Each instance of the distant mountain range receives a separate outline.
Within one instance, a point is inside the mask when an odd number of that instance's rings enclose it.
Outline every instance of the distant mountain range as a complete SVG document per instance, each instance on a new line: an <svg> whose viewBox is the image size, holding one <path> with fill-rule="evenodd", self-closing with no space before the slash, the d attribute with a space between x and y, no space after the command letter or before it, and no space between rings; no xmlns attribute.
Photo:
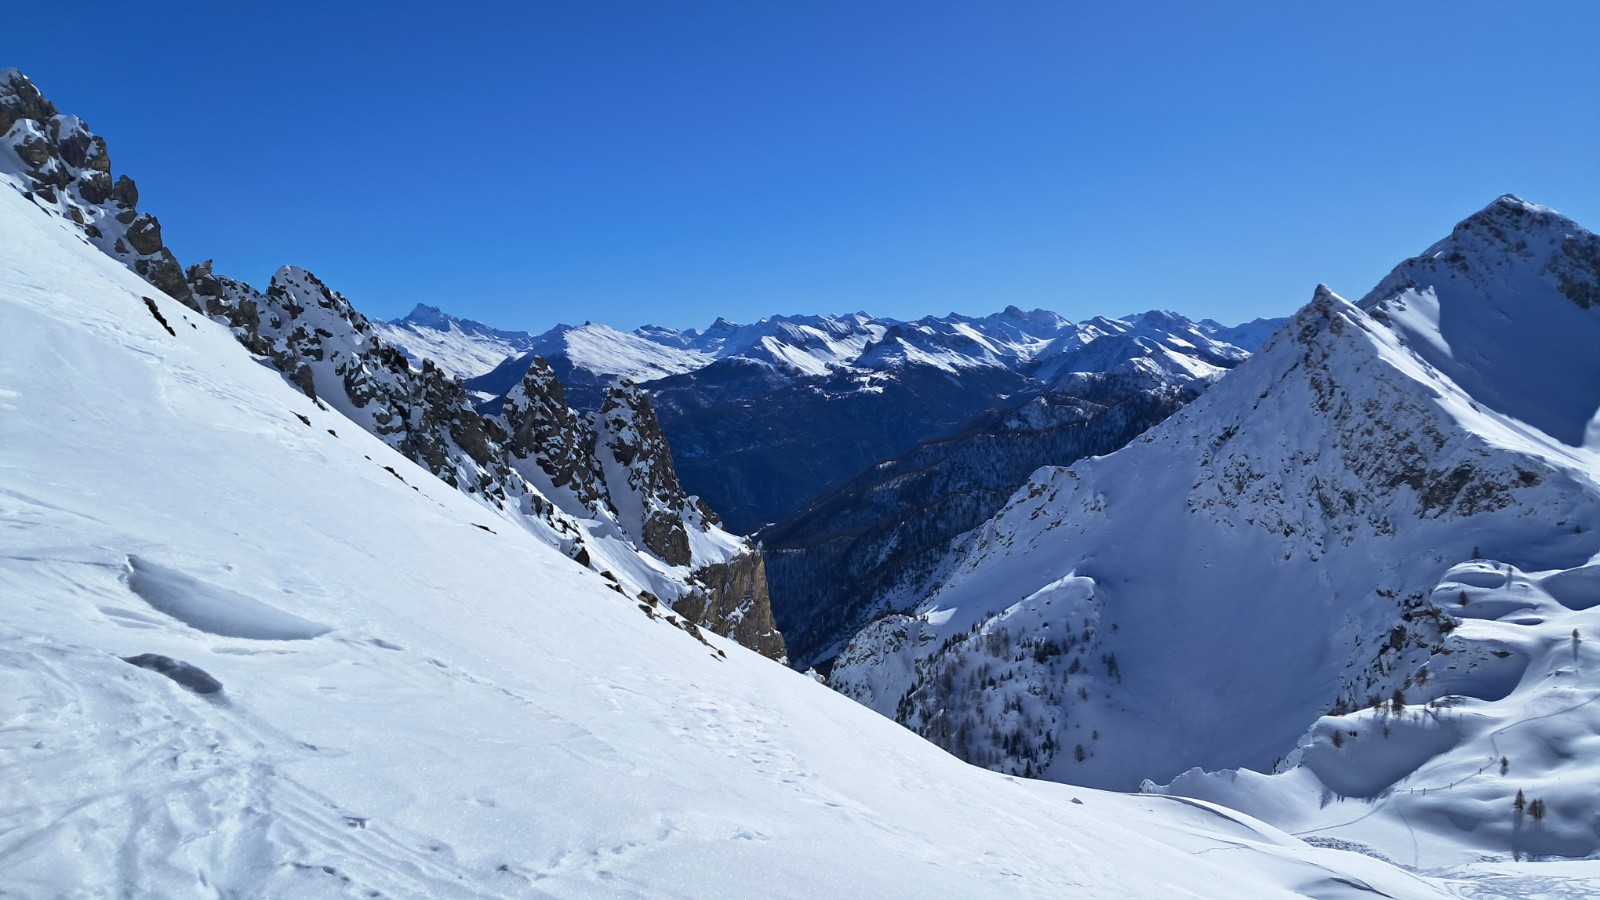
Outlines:
<svg viewBox="0 0 1600 900"><path fill-rule="evenodd" d="M558 327L539 335L508 333L422 307L382 328L390 340L422 359L438 353L466 366L515 347L520 351L465 382L491 411L538 359L545 360L580 407L622 379L635 379L650 394L687 489L706 498L735 531L758 532L767 549L774 612L796 664L825 666L856 630L886 610L909 608L930 589L951 540L994 514L1035 469L1111 452L1176 410L1255 349L1284 320L1259 320L1232 328L1163 311L1074 323L1051 311L1008 308L994 315L929 317L909 322L857 313L840 316L779 316L740 326L720 319L704 330L679 331L651 326L624 333L597 323Z"/></svg>
<svg viewBox="0 0 1600 900"><path fill-rule="evenodd" d="M1266 319L1232 328L1163 311L1074 323L1050 311L1010 308L986 317L953 315L904 321L858 313L838 316L777 316L743 326L720 319L707 328L681 331L651 325L624 333L601 324L562 325L541 334L506 332L420 306L407 317L377 326L381 335L416 359L427 358L463 377L490 409L524 376L534 358L545 359L577 408L595 406L606 387L624 378L639 382L650 392L687 489L705 498L735 531L748 533L793 515L832 486L929 441L958 433L985 415L1023 404L1035 397L1108 375L1178 384L1203 384L1238 362L1280 323Z"/></svg>

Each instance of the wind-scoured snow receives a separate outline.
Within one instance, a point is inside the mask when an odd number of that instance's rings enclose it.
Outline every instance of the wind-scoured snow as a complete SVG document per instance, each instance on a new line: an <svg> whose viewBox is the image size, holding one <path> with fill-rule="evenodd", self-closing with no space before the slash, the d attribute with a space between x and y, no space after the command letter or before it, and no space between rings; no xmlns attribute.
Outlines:
<svg viewBox="0 0 1600 900"><path fill-rule="evenodd" d="M8 789L0 818L0 865L6 888L22 895L441 896L1290 896L1437 896L1428 883L1368 857L1308 846L1246 817L1186 801L1021 782L969 767L806 678L715 637L702 644L486 506L451 488L254 361L227 330L166 299L87 243L75 229L0 183L0 336L0 441L6 449L0 472L0 755ZM265 609L330 629L295 640L230 635L217 621L278 622ZM186 619L152 608L153 596Z"/></svg>

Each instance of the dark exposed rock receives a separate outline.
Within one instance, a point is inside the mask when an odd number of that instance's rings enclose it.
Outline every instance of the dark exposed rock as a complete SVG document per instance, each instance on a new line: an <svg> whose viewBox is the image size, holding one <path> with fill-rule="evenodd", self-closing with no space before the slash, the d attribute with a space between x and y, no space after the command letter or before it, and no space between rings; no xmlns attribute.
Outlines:
<svg viewBox="0 0 1600 900"><path fill-rule="evenodd" d="M223 684L203 670L190 664L157 654L146 653L130 657L122 657L123 661L127 662L135 666L162 674L193 693L204 695L213 694L223 691Z"/></svg>
<svg viewBox="0 0 1600 900"><path fill-rule="evenodd" d="M16 121L26 119L44 122L56 116L58 111L54 104L45 97L30 80L18 73L13 72L0 75L0 99L0 133L7 132Z"/></svg>
<svg viewBox="0 0 1600 900"><path fill-rule="evenodd" d="M79 182L79 191L85 201L93 205L102 205L112 196L114 189L110 176L102 172L86 172Z"/></svg>
<svg viewBox="0 0 1600 900"><path fill-rule="evenodd" d="M139 196L137 187L133 179L124 174L117 178L113 188L113 197L119 207L131 209L137 206Z"/></svg>
<svg viewBox="0 0 1600 900"><path fill-rule="evenodd" d="M0 133L26 167L24 190L82 227L95 245L124 264L158 289L198 309L177 261L163 243L160 228L153 216L136 214L137 190L126 176L111 182L111 162L104 140L91 132L79 118L61 115L20 72L10 71L0 74Z"/></svg>
<svg viewBox="0 0 1600 900"><path fill-rule="evenodd" d="M535 357L521 383L506 396L500 412L510 431L508 447L518 460L532 460L556 488L569 490L584 505L597 508L599 504L608 504L594 455L594 435L566 404L563 387L544 359Z"/></svg>
<svg viewBox="0 0 1600 900"><path fill-rule="evenodd" d="M783 661L787 659L787 648L772 615L764 555L759 547L726 563L707 566L696 574L697 589L674 605L674 610L702 627L732 639L772 659Z"/></svg>
<svg viewBox="0 0 1600 900"><path fill-rule="evenodd" d="M142 214L129 226L126 236L127 241L138 254L147 255L158 252L163 246L159 222L148 214Z"/></svg>
<svg viewBox="0 0 1600 900"><path fill-rule="evenodd" d="M686 565L691 561L688 538L683 513L695 507L677 479L671 452L646 394L633 382L624 380L607 391L596 419L597 453L608 454L627 474L626 488L643 501L639 521L623 523L624 527L635 531L649 550L672 565ZM613 496L625 486L607 484Z"/></svg>

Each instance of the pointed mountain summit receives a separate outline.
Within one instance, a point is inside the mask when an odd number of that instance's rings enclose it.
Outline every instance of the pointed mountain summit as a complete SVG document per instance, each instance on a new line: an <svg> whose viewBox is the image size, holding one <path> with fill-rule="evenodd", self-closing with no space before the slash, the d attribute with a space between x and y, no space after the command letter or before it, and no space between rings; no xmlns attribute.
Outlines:
<svg viewBox="0 0 1600 900"><path fill-rule="evenodd" d="M1555 211L1506 194L1458 224L1449 236L1399 266L1358 304L1405 338L1409 348L1488 407L1535 427L1569 446L1600 448L1600 424L1594 417L1600 406L1600 237Z"/></svg>
<svg viewBox="0 0 1600 900"><path fill-rule="evenodd" d="M1126 787L1193 767L1271 769L1325 711L1355 709L1413 687L1420 667L1433 666L1432 695L1476 692L1470 673L1492 648L1447 651L1456 609L1433 590L1455 565L1483 554L1533 571L1584 565L1600 547L1600 489L1592 462L1488 404L1468 386L1517 375L1483 367L1506 361L1489 353L1474 357L1461 384L1416 350L1429 333L1394 326L1395 312L1361 309L1320 286L1309 303L1258 352L1177 414L1122 450L1064 468L1044 468L950 558L944 586L909 615L887 618L862 631L838 660L833 684L972 761L1005 771L1080 783ZM1580 308L1547 276L1551 254L1500 256L1502 248L1564 246L1556 218L1494 206L1511 226L1480 256L1462 251L1467 271L1496 272L1490 286L1517 285L1522 308ZM1448 309L1456 281L1421 279L1430 270L1406 263L1408 297L1437 296ZM1457 672L1430 658L1457 652Z"/></svg>

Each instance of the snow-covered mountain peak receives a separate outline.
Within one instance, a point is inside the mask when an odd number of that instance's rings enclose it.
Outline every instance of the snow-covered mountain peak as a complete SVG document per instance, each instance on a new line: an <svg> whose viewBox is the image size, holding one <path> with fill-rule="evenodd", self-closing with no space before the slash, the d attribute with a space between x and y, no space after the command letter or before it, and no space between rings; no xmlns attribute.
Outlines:
<svg viewBox="0 0 1600 900"><path fill-rule="evenodd" d="M1600 248L1600 237L1553 210L1506 195L1459 223L1449 236L1398 267L1358 303L1403 338L1412 351L1449 377L1477 401L1571 446L1600 447Z"/></svg>
<svg viewBox="0 0 1600 900"><path fill-rule="evenodd" d="M439 307L418 303L407 315L396 321L396 323L412 323L423 326L442 330L447 329L453 324L464 322L445 313Z"/></svg>
<svg viewBox="0 0 1600 900"><path fill-rule="evenodd" d="M1075 781L1116 785L1122 774L1170 766L1269 767L1330 704L1363 704L1369 693L1386 693L1435 646L1447 618L1426 600L1447 567L1484 549L1534 569L1580 564L1600 548L1600 486L1581 460L1501 412L1486 408L1384 321L1322 286L1277 335L1189 406L1122 450L1063 469L1042 469L993 520L969 535L945 585L910 616L888 618L863 631L840 658L833 683L971 759L998 767ZM1558 302L1584 313L1545 284L1543 297L1522 296L1523 304Z"/></svg>
<svg viewBox="0 0 1600 900"><path fill-rule="evenodd" d="M529 333L498 329L480 322L450 315L438 307L418 303L407 316L387 322L373 322L375 329L387 342L400 348L415 362L429 358L453 376L464 379L488 372L508 358L529 351L537 339Z"/></svg>

